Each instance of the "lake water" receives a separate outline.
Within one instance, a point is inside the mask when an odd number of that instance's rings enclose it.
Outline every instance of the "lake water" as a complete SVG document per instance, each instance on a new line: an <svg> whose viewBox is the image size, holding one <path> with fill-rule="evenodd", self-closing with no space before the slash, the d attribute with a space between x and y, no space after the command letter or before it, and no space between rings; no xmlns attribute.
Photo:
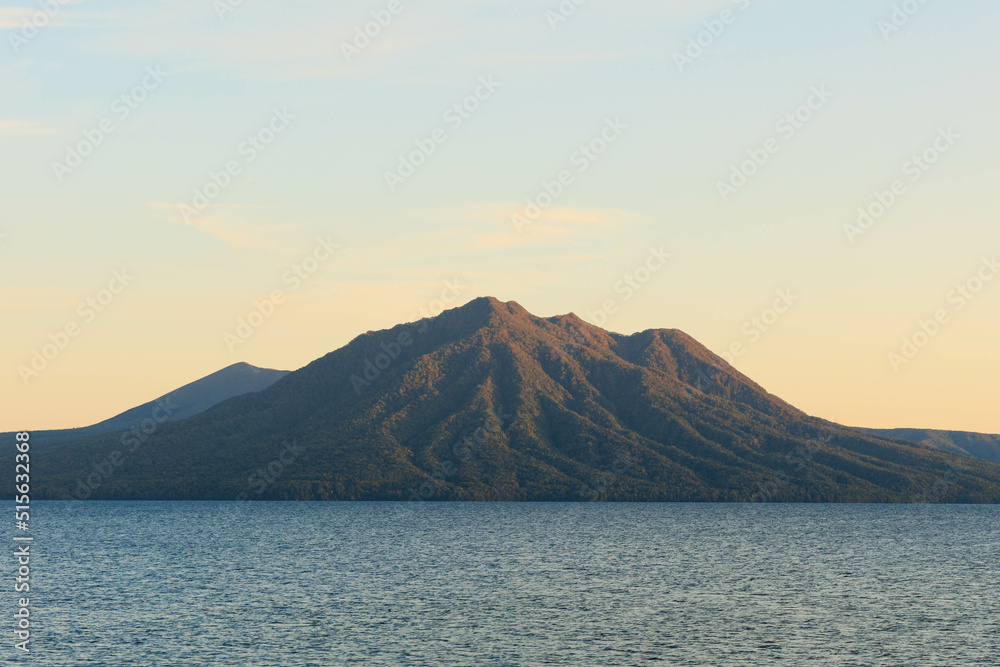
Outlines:
<svg viewBox="0 0 1000 667"><path fill-rule="evenodd" d="M3 655L23 664L124 666L193 665L772 665L1000 665L1000 507L971 506L574 504L49 502L33 507L33 633L31 661L13 651L13 618L7 614ZM13 558L2 559L8 610L13 608Z"/></svg>

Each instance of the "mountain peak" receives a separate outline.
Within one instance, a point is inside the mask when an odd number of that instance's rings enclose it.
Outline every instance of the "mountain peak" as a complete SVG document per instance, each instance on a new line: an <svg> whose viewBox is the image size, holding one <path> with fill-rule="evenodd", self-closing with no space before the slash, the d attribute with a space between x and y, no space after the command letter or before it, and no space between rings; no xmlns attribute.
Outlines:
<svg viewBox="0 0 1000 667"><path fill-rule="evenodd" d="M444 322L457 322L465 326L494 328L501 324L527 323L535 318L519 304L513 301L505 302L490 296L482 296L471 300L462 306L445 311L432 319Z"/></svg>
<svg viewBox="0 0 1000 667"><path fill-rule="evenodd" d="M190 419L158 427L151 443L92 497L162 499L246 499L248 476L292 442L304 453L256 497L274 500L507 500L734 501L759 500L863 502L911 502L959 467L963 470L940 495L948 501L995 502L1000 498L1000 466L917 445L883 439L813 418L773 396L682 332L659 328L629 335L612 334L575 316L535 317L516 303L485 296L427 319L362 336L262 390L226 400ZM85 470L120 442L118 433L66 445L61 455L40 458L52 467L39 471L48 498L72 493ZM170 394L176 404L203 406L202 396L218 397L212 377ZM149 418L145 410L124 417Z"/></svg>
<svg viewBox="0 0 1000 667"><path fill-rule="evenodd" d="M126 411L92 426L84 428L92 432L104 432L134 428L155 413L157 406L165 404L172 407L166 421L179 421L200 413L230 398L264 390L278 380L288 375L289 371L260 368L245 362L238 362L178 388L154 400Z"/></svg>
<svg viewBox="0 0 1000 667"><path fill-rule="evenodd" d="M521 305L514 301L505 302L491 296L476 297L458 310L469 308L476 311L504 315L512 314L521 316L530 314Z"/></svg>

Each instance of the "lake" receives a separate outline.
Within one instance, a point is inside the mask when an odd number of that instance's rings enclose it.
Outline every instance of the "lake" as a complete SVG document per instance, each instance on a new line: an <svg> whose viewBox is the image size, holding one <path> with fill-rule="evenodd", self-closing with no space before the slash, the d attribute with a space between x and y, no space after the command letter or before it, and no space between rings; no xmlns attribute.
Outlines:
<svg viewBox="0 0 1000 667"><path fill-rule="evenodd" d="M33 665L555 665L1000 665L1000 507L923 505L556 504L377 503L37 502L33 508L31 661L14 651L11 615L6 622L4 656ZM9 610L13 608L14 560L9 554L2 562Z"/></svg>

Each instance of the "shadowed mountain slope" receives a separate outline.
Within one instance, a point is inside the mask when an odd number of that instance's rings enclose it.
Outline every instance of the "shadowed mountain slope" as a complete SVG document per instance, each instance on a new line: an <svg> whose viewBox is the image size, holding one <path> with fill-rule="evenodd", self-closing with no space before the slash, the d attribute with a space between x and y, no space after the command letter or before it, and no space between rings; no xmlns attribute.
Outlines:
<svg viewBox="0 0 1000 667"><path fill-rule="evenodd" d="M230 398L263 390L290 372L260 368L240 362L181 387L153 401L129 410L109 419L87 428L91 432L107 432L125 430L138 426L160 407L161 413L170 413L166 421L179 421L200 413Z"/></svg>
<svg viewBox="0 0 1000 667"><path fill-rule="evenodd" d="M173 499L526 500L899 502L997 502L1000 498L1000 466L918 444L884 439L811 417L773 396L681 331L656 329L624 337L587 324L574 315L539 319L515 304L482 297L431 319L365 334L259 392L234 398L181 422L163 424L139 441L97 435L38 449L32 459L36 496L63 497Z"/></svg>
<svg viewBox="0 0 1000 667"><path fill-rule="evenodd" d="M63 429L33 432L33 439L47 442L78 439L84 436L125 431L139 427L150 420L159 423L179 421L200 413L230 398L253 392L261 391L289 373L285 371L260 368L241 362L232 365L181 387L154 400L126 411L94 425L71 429Z"/></svg>

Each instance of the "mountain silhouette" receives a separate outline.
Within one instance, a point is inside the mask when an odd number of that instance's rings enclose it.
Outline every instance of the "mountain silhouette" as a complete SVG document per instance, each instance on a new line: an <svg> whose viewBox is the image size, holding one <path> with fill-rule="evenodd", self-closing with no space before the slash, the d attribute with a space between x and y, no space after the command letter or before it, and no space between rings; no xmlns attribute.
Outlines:
<svg viewBox="0 0 1000 667"><path fill-rule="evenodd" d="M880 437L812 417L772 395L681 331L655 329L627 336L608 332L574 316L536 317L517 304L484 297L431 318L364 335L255 393L234 397L188 419L118 436L98 435L36 446L32 462L36 498L152 499L630 501L963 502L1000 502L1000 465L944 451L927 445Z"/></svg>
<svg viewBox="0 0 1000 667"><path fill-rule="evenodd" d="M230 398L248 393L261 391L289 373L289 371L267 369L240 362L178 388L154 400L130 409L115 416L90 426L33 432L33 438L46 442L78 439L83 436L124 431L141 426L146 421L151 420L157 423L179 421L200 413ZM0 435L4 437L12 435L5 433Z"/></svg>
<svg viewBox="0 0 1000 667"><path fill-rule="evenodd" d="M230 398L263 390L289 373L289 371L267 369L240 362L183 386L155 400L128 410L107 420L86 428L93 432L110 432L130 429L140 425L155 413L165 414L168 421L179 421L200 413Z"/></svg>

